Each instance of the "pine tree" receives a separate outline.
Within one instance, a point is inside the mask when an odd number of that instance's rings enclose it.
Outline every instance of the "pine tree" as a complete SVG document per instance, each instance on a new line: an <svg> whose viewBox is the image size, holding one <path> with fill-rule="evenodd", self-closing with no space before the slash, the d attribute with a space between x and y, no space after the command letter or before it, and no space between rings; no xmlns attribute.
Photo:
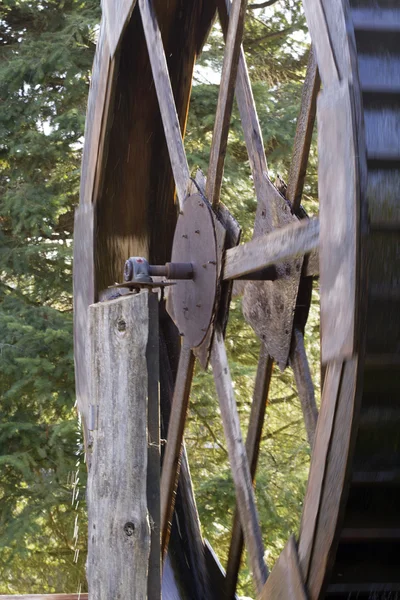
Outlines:
<svg viewBox="0 0 400 600"><path fill-rule="evenodd" d="M74 591L83 580L84 555L74 563L74 522L77 511L71 501L72 492L68 480L76 470L78 429L75 409L72 340L71 270L73 211L78 199L79 173L89 77L95 46L95 34L99 16L98 0L45 0L38 2L3 0L0 12L0 285L0 593L27 593L51 591ZM78 517L84 530L84 513Z"/></svg>

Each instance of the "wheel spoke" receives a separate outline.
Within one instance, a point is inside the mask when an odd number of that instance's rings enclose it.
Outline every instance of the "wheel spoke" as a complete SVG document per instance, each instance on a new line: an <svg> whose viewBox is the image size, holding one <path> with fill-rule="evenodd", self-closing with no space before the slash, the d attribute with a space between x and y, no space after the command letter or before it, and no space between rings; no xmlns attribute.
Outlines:
<svg viewBox="0 0 400 600"><path fill-rule="evenodd" d="M161 488L160 492L161 498L161 545L162 556L164 556L168 546L170 525L174 508L174 498L179 476L181 451L190 391L193 374L194 360L194 356L190 348L183 346L181 350L171 409L166 448L163 461L163 465L161 477Z"/></svg>
<svg viewBox="0 0 400 600"><path fill-rule="evenodd" d="M246 545L249 553L251 567L257 591L259 594L269 574L263 558L263 546L251 477L245 446L242 439L239 417L237 410L223 336L218 327L215 332L211 356L211 360L216 388L218 396L225 435L236 494L237 502Z"/></svg>
<svg viewBox="0 0 400 600"><path fill-rule="evenodd" d="M313 219L292 224L262 235L246 243L226 251L223 275L223 279L234 279L259 270L294 256L306 254L318 246L319 236L319 219Z"/></svg>
<svg viewBox="0 0 400 600"><path fill-rule="evenodd" d="M139 0L139 5L148 51L165 134L180 207L182 209L188 186L190 173L184 148L182 136L172 89L162 40L152 0Z"/></svg>
<svg viewBox="0 0 400 600"><path fill-rule="evenodd" d="M313 448L315 433L318 417L318 411L315 399L314 387L304 344L303 334L296 327L293 332L292 347L290 357L290 363L293 370L303 413L308 439L311 449Z"/></svg>
<svg viewBox="0 0 400 600"><path fill-rule="evenodd" d="M242 41L247 0L234 0L231 8L221 79L210 157L206 188L206 196L215 209L218 206L229 130L238 66L238 62Z"/></svg>
<svg viewBox="0 0 400 600"><path fill-rule="evenodd" d="M254 481L257 466L260 443L272 372L273 362L267 352L264 343L261 346L249 423L246 444L246 448L251 477ZM226 583L225 594L227 598L234 598L243 547L243 535L238 510L236 506L233 522L233 526L226 573Z"/></svg>
<svg viewBox="0 0 400 600"><path fill-rule="evenodd" d="M296 214L300 206L312 137L316 114L316 103L317 97L320 87L320 79L314 49L311 47L306 76L304 83L302 97L300 112L298 119L294 143L294 147L288 181L288 185L285 196L292 203L292 212Z"/></svg>

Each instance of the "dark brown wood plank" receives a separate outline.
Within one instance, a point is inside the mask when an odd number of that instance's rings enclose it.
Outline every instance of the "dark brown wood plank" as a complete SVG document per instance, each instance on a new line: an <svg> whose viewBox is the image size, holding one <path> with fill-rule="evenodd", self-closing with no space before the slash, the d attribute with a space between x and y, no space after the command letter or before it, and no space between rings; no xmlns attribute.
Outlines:
<svg viewBox="0 0 400 600"><path fill-rule="evenodd" d="M314 48L311 46L305 81L303 87L300 112L298 117L292 159L288 179L288 184L285 196L291 202L292 210L296 215L300 207L306 173L316 114L316 105L317 97L320 87L320 81Z"/></svg>
<svg viewBox="0 0 400 600"><path fill-rule="evenodd" d="M167 143L180 207L182 210L188 187L190 174L183 143L182 136L166 60L161 34L155 13L152 0L139 0L139 6L155 85Z"/></svg>
<svg viewBox="0 0 400 600"><path fill-rule="evenodd" d="M161 549L163 557L166 552L169 538L170 524L174 508L174 497L178 482L180 467L183 437L188 405L194 365L194 355L190 348L186 346L182 346L172 402L170 418L168 428L167 442L163 462L161 477Z"/></svg>
<svg viewBox="0 0 400 600"><path fill-rule="evenodd" d="M264 344L261 344L260 352L253 396L253 398L246 441L246 450L250 468L250 473L253 481L256 473L260 443L268 399L268 395L273 367L273 362L267 352ZM233 598L235 593L243 548L244 541L238 508L236 506L234 514L233 525L226 572L226 579L225 596L228 598Z"/></svg>
<svg viewBox="0 0 400 600"><path fill-rule="evenodd" d="M357 186L358 178L356 142L353 130L353 117L351 91L347 83L322 91L319 97L318 106L319 191L320 203L321 245L319 253L320 269L322 341L321 353L323 362L352 356L355 343L356 262L358 241L357 232ZM333 155L335 158L334 169L332 163Z"/></svg>
<svg viewBox="0 0 400 600"><path fill-rule="evenodd" d="M259 600L307 600L307 597L299 566L296 544L293 536L291 536L288 541L262 591Z"/></svg>
<svg viewBox="0 0 400 600"><path fill-rule="evenodd" d="M107 35L109 42L111 58L113 57L116 51L128 21L136 4L136 0L103 0L102 5L107 31Z"/></svg>
<svg viewBox="0 0 400 600"><path fill-rule="evenodd" d="M216 115L211 148L206 188L206 196L215 209L218 205L223 174L224 162L226 153L228 136L233 103L239 56L243 34L247 0L233 0L231 9L224 56Z"/></svg>
<svg viewBox="0 0 400 600"><path fill-rule="evenodd" d="M319 219L314 219L305 221L294 223L258 237L246 243L226 251L223 273L223 279L233 279L254 272L292 257L304 255L318 246L319 240Z"/></svg>
<svg viewBox="0 0 400 600"><path fill-rule="evenodd" d="M261 592L268 575L268 570L263 557L264 553L261 533L248 461L245 446L243 442L237 409L223 336L221 332L217 326L215 333L211 354L211 363L220 406L225 435L240 517L245 541L249 554L250 565L257 593Z"/></svg>
<svg viewBox="0 0 400 600"><path fill-rule="evenodd" d="M292 342L292 346L290 358L290 364L293 370L294 375L301 405L308 439L311 449L313 448L314 440L318 417L318 411L315 399L314 387L309 366L304 344L304 338L302 333L296 328L294 328Z"/></svg>
<svg viewBox="0 0 400 600"><path fill-rule="evenodd" d="M158 399L149 393L149 382L154 373L149 376L148 352L158 352L158 348L149 348L150 329L154 327L157 338L158 319L151 318L151 306L158 298L145 291L138 294L92 305L89 310L91 353L91 378L92 402L97 408L97 426L93 432L93 458L88 479L88 491L89 541L87 574L90 594L97 599L121 598L136 600L147 596L151 532L147 498L148 443L157 444L148 437L148 401L154 401L158 404ZM158 583L158 592L154 600L160 597ZM155 578L159 576L158 568Z"/></svg>

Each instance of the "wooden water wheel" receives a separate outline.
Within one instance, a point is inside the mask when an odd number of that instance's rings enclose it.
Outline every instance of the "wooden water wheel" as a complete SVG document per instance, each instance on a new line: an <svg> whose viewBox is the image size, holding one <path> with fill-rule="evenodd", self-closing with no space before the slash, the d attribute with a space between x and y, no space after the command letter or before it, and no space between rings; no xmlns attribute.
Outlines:
<svg viewBox="0 0 400 600"><path fill-rule="evenodd" d="M89 99L80 202L76 217L74 283L76 380L79 407L87 427L90 412L86 354L87 309L111 283L122 280L122 267L129 257L145 257L151 265L144 276L169 275L175 282L161 307L160 338L162 436L167 439L161 474L161 546L164 557L163 598L233 598L244 540L256 588L262 599L380 597L400 589L400 485L399 390L400 313L399 306L400 203L398 198L400 178L400 8L397 0L303 0L313 45L303 95L288 186L284 196L271 183L241 42L246 6L245 0L170 0L106 0ZM290 540L269 578L252 486L273 360L282 368L293 367L313 453L299 539ZM226 576L221 573L211 552L201 538L185 453L180 458L194 359L213 371L237 498L237 509ZM182 141L189 101L193 66L217 11L226 37L225 54L207 178L191 175ZM262 341L247 443L243 443L224 341L232 281L246 279L243 303L246 317ZM258 204L253 241L239 245L240 228L219 198L233 97L236 93ZM312 278L320 277L321 301L322 360L326 369L319 422L303 343ZM308 220L300 204L317 103L320 220ZM135 286L135 260L127 269L125 286Z"/></svg>

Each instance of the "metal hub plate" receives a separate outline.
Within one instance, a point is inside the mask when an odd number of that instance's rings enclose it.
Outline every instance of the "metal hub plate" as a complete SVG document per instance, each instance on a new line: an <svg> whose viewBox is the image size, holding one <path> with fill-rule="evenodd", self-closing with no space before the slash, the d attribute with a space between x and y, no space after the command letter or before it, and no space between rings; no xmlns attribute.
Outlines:
<svg viewBox="0 0 400 600"><path fill-rule="evenodd" d="M178 219L174 237L171 262L190 262L193 266L193 280L185 281L180 279L169 291L167 309L184 338L184 343L192 348L199 346L203 340L212 321L217 289L217 255L216 240L213 220L210 208L201 195L196 193L187 197L183 210Z"/></svg>

